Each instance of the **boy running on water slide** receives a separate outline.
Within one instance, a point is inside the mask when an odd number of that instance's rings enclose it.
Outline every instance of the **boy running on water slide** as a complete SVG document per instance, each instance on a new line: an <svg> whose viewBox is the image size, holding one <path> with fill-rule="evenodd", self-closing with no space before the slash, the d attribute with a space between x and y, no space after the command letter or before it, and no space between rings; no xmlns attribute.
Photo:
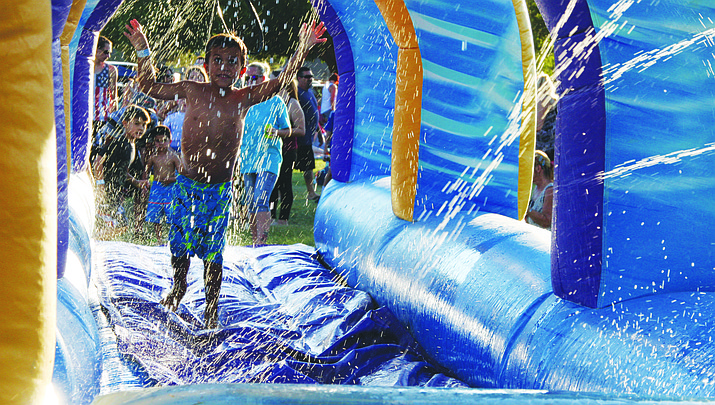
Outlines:
<svg viewBox="0 0 715 405"><path fill-rule="evenodd" d="M136 50L139 68L138 83L143 91L154 98L166 100L186 98L186 111L183 125L181 151L182 168L176 182L176 194L172 208L170 238L171 261L174 272L174 282L169 294L160 302L170 310L176 310L187 289L187 276L191 256L195 254L203 260L206 303L204 318L207 328L218 328L218 301L222 278L222 253L225 243L224 235L228 220L231 196L231 181L242 137L245 116L249 108L272 97L296 75L308 52L314 45L325 42L323 24L302 24L298 49L278 78L250 87L238 89L232 86L246 70L247 48L239 38L230 34L218 34L209 39L206 46L204 66L209 76L209 83L182 81L174 83L157 83L150 57L148 41L138 21L134 19L126 27L125 34Z"/></svg>

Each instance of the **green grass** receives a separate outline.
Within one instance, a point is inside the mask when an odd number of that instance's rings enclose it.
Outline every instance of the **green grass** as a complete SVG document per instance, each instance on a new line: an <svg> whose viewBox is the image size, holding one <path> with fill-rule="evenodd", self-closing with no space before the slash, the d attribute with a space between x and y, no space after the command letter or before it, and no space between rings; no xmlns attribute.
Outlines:
<svg viewBox="0 0 715 405"><path fill-rule="evenodd" d="M298 171L294 171L292 176L294 196L294 200L288 226L272 226L269 233L268 244L288 245L298 243L314 246L314 237L313 228L315 212L317 204L307 200L307 191L302 173ZM96 235L97 239L122 241L145 245L157 245L157 240L154 233L154 224L146 224L139 232L135 232L131 226L117 229L110 229L104 226L102 222L98 221ZM227 231L227 244L232 245L250 245L252 241L249 231L244 221L239 218L233 218ZM316 172L324 167L325 163L321 160L316 160ZM166 226L163 233L165 240L169 232Z"/></svg>

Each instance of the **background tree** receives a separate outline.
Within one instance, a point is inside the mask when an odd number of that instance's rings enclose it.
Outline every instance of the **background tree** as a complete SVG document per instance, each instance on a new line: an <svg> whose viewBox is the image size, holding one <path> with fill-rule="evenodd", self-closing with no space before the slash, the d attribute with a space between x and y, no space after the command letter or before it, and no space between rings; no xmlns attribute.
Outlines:
<svg viewBox="0 0 715 405"><path fill-rule="evenodd" d="M292 53L296 46L298 29L301 23L318 16L308 0L125 0L101 33L113 41L115 48L123 52L127 60L133 61L135 57L130 44L123 36L124 26L130 19L137 18L143 25L156 56L155 60L169 64L185 66L191 63L196 56L203 55L205 43L211 35L222 32L233 32L243 38L250 51L251 58L261 60L274 60L274 65L280 65L281 60ZM549 34L534 0L527 0L537 54L548 41ZM308 58L318 57L325 61L331 71L337 70L331 37L327 42L313 49ZM553 54L550 49L544 49L547 53L542 68L550 74L553 70Z"/></svg>
<svg viewBox="0 0 715 405"><path fill-rule="evenodd" d="M543 59L542 66L537 66L537 69L542 70L549 74L553 74L554 65L553 44L550 44L549 37L549 33L542 16L536 4L535 0L526 0L529 13L533 37L538 61Z"/></svg>
<svg viewBox="0 0 715 405"><path fill-rule="evenodd" d="M257 60L265 60L273 58L277 61L293 52L297 45L299 28L301 23L317 18L317 14L312 7L309 0L210 0L206 2L193 0L125 0L101 33L112 40L116 48L123 52L127 60L134 60L132 47L123 35L125 23L136 17L144 27L157 61L175 65L185 65L191 63L196 56L203 56L205 43L211 35L223 32L233 32L244 40L249 50L250 58ZM332 42L329 37L327 42L314 48L308 58L321 57L331 69L336 70L334 55L332 51Z"/></svg>

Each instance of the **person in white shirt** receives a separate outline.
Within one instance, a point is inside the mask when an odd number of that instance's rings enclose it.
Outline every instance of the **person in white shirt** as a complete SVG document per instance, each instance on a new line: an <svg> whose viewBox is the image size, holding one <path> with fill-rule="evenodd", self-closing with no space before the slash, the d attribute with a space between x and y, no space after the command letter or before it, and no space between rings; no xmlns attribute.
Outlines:
<svg viewBox="0 0 715 405"><path fill-rule="evenodd" d="M339 80L339 75L334 73L329 77L329 81L323 88L321 99L320 112L320 125L323 126L327 123L330 113L336 109L337 92Z"/></svg>

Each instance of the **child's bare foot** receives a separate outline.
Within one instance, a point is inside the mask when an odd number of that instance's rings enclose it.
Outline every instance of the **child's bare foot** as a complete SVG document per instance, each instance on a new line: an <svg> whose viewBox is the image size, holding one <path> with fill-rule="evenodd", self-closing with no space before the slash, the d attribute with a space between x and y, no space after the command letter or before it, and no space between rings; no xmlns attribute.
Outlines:
<svg viewBox="0 0 715 405"><path fill-rule="evenodd" d="M217 301L214 305L210 304L206 307L204 315L205 321L205 325L206 329L215 329L219 327L218 318L218 314Z"/></svg>
<svg viewBox="0 0 715 405"><path fill-rule="evenodd" d="M257 245L264 245L268 243L268 238L269 234L266 230L266 232L262 232L256 240L254 244Z"/></svg>
<svg viewBox="0 0 715 405"><path fill-rule="evenodd" d="M172 288L166 297L159 302L166 307L170 311L176 311L182 299L186 292L187 287L186 283L174 282Z"/></svg>

